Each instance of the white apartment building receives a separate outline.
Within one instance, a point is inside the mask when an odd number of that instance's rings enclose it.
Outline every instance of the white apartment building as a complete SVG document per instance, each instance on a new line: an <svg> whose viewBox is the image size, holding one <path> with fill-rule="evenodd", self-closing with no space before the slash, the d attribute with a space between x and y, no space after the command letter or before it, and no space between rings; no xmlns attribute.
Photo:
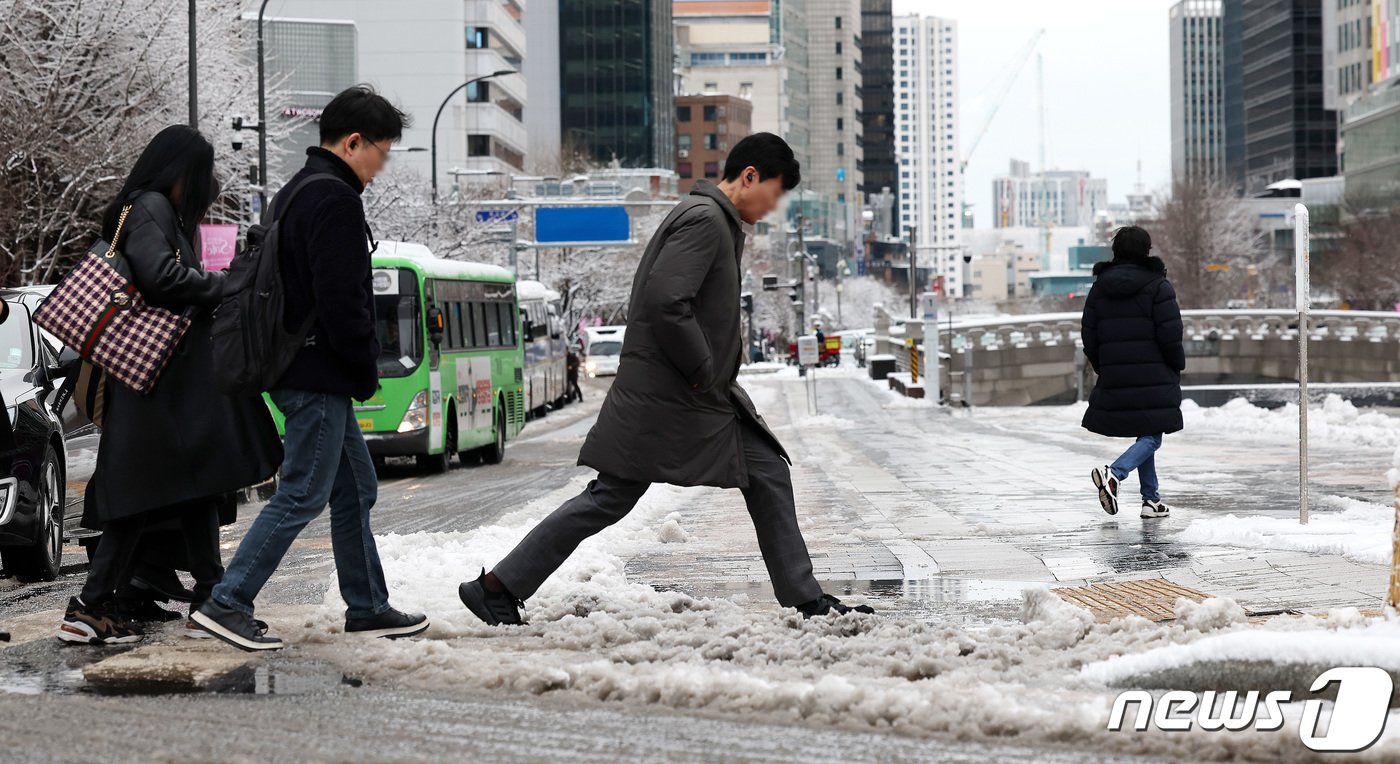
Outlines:
<svg viewBox="0 0 1400 764"><path fill-rule="evenodd" d="M294 82L308 78L305 66L330 66L343 71L320 72L311 80L329 83L325 92L309 92L307 85L296 86L297 109L314 117L335 94L332 90L348 82L367 81L413 119L399 146L415 150L399 154L395 161L410 164L429 177L431 153L415 149L431 149L434 115L447 99L437 130L437 170L439 187L445 191L454 185L452 171L522 173L529 144L523 117L527 94L524 76L518 74L496 77L452 93L470 79L500 71L519 72L525 56L522 0L284 0L265 19L270 28L280 28L285 34L270 37L266 56L270 82L285 74ZM343 54L316 61L299 52L333 44L336 51L353 44L353 60ZM249 1L244 17L255 24L259 2ZM300 147L290 147L289 163L299 167Z"/></svg>
<svg viewBox="0 0 1400 764"><path fill-rule="evenodd" d="M898 230L907 237L911 227L917 226L917 244L920 264L938 267L933 273L944 277L946 294L963 295L963 266L960 237L964 195L959 137L958 50L957 21L950 19L912 15L894 17L895 131L899 184Z"/></svg>

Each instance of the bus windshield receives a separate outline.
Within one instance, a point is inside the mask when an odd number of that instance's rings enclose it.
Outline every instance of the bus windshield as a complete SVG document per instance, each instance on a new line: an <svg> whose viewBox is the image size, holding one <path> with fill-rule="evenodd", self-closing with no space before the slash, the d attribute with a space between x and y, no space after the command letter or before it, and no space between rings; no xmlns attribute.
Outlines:
<svg viewBox="0 0 1400 764"><path fill-rule="evenodd" d="M376 331L381 349L378 365L380 377L398 377L407 376L420 365L423 355L423 331L417 297L412 295L377 295L375 299L376 317Z"/></svg>

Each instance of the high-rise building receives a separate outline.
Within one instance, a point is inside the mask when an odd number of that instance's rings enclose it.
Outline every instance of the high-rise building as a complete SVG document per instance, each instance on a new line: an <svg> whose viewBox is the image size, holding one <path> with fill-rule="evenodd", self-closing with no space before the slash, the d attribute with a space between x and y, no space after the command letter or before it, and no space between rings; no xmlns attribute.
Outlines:
<svg viewBox="0 0 1400 764"><path fill-rule="evenodd" d="M1337 173L1337 113L1324 105L1323 26L1322 3L1315 0L1240 0L1241 43L1242 65L1244 188L1251 195L1264 191L1267 186L1285 179L1302 179L1331 176Z"/></svg>
<svg viewBox="0 0 1400 764"><path fill-rule="evenodd" d="M600 163L620 162L623 166L670 168L675 159L672 0L568 0L556 3L557 23L547 17L531 23L530 31L546 39L552 32L558 41L560 72L557 93L536 94L546 98L559 97L560 139L561 151Z"/></svg>
<svg viewBox="0 0 1400 764"><path fill-rule="evenodd" d="M808 78L810 97L810 165L803 170L803 192L817 194L822 202L816 215L806 212L818 227L817 234L835 240L851 255L859 244L863 204L861 194L863 182L862 155L862 64L860 54L862 13L860 0L808 0Z"/></svg>
<svg viewBox="0 0 1400 764"><path fill-rule="evenodd" d="M950 19L912 15L894 17L895 131L898 162L898 231L906 239L912 228L917 228L918 261L929 266L934 274L943 277L947 294L963 294L961 246L963 194L958 121L960 108L957 81L958 42L957 21Z"/></svg>
<svg viewBox="0 0 1400 764"><path fill-rule="evenodd" d="M748 0L739 3L728 0L675 0L673 7L681 93L725 93L748 99L752 104L752 131L774 133L787 140L807 177L809 155L806 0Z"/></svg>
<svg viewBox="0 0 1400 764"><path fill-rule="evenodd" d="M1027 162L1012 159L1009 174L994 178L995 228L1035 227L1048 225L1058 227L1092 227L1099 211L1108 209L1106 179L1091 177L1087 171L1047 171L1033 175Z"/></svg>
<svg viewBox="0 0 1400 764"><path fill-rule="evenodd" d="M1169 10L1170 30L1170 73L1172 173L1174 179L1219 177L1223 173L1225 159L1222 21L1220 0L1181 0Z"/></svg>
<svg viewBox="0 0 1400 764"><path fill-rule="evenodd" d="M888 188L897 204L899 183L895 129L893 23L892 0L862 0L861 50L862 102L861 120L863 132L864 185L862 189L867 202ZM894 236L898 233L896 216L876 214L887 223L874 233L879 236Z"/></svg>
<svg viewBox="0 0 1400 764"><path fill-rule="evenodd" d="M526 97L525 77L514 73L477 83L447 98L469 79L499 71L518 71L525 54L525 36L521 22L522 6L515 0L479 0L475 2L442 2L438 0L397 0L393 3L364 0L284 0L276 5L277 16L266 18L269 82L277 82L284 74L299 112L313 116L346 84L365 79L414 119L402 138L401 147L431 148L434 116L447 99L437 133L437 170L440 187L451 188L453 169L510 173L522 171L529 142L523 119ZM430 151L405 153L400 159L430 176ZM272 181L284 180L300 162L299 151L287 159L291 165L268 173ZM252 4L243 18L255 24L258 9ZM313 131L305 131L300 140L312 140ZM354 65L348 63L353 49Z"/></svg>
<svg viewBox="0 0 1400 764"><path fill-rule="evenodd" d="M1342 109L1341 132L1339 138L1340 170L1345 176L1345 199L1355 209L1383 208L1391 205L1400 188L1400 156L1395 137L1400 134L1400 98L1391 81L1400 75L1400 43L1393 39L1393 30L1400 30L1400 1L1360 2L1356 0L1340 0L1339 4L1324 3L1324 27L1336 32L1326 37L1324 59L1329 65L1325 102L1328 107Z"/></svg>
<svg viewBox="0 0 1400 764"><path fill-rule="evenodd" d="M1340 110L1363 95L1374 80L1377 66L1373 58L1373 45L1372 36L1374 3L1370 0L1336 0L1323 3L1323 22L1324 107L1331 110Z"/></svg>
<svg viewBox="0 0 1400 764"><path fill-rule="evenodd" d="M564 165L562 153L561 117L559 0L530 0L523 17L523 25L530 54L522 63L521 72L530 85L532 97L526 105L525 120L530 150L527 160L527 169L531 174L560 176L564 173Z"/></svg>
<svg viewBox="0 0 1400 764"><path fill-rule="evenodd" d="M739 141L751 133L753 105L748 99L726 94L709 93L677 96L676 103L677 155L675 164L679 181L679 193L688 194L697 179L704 178L719 183L728 152Z"/></svg>
<svg viewBox="0 0 1400 764"><path fill-rule="evenodd" d="M1224 103L1224 177L1228 184L1238 191L1243 191L1245 183L1245 130L1243 41L1245 0L1222 0L1222 42L1223 48L1222 63L1223 67L1222 88Z"/></svg>

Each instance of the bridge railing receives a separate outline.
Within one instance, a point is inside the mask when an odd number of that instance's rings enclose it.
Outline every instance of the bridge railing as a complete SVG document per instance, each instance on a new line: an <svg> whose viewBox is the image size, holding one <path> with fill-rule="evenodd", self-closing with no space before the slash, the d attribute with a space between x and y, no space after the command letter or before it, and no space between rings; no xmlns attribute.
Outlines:
<svg viewBox="0 0 1400 764"><path fill-rule="evenodd" d="M925 359L934 342L944 361L940 366L942 389L956 401L966 396L975 405L999 405L1057 400L1092 385L1092 371L1083 368L1080 312L958 319L939 323L936 335L926 326ZM1400 343L1400 313L1325 310L1311 312L1308 335L1315 342L1325 343L1309 368L1324 365L1323 373L1331 382L1400 380L1400 354L1379 345ZM1262 373L1265 377L1286 377L1296 362L1288 345L1297 343L1297 314L1289 310L1183 310L1184 336L1187 342L1208 343L1202 352L1225 359L1225 352L1270 358ZM908 353L899 319L877 316L875 353L893 356L899 371L908 372ZM1203 374L1243 375L1241 362L1216 361L1195 357L1195 369Z"/></svg>

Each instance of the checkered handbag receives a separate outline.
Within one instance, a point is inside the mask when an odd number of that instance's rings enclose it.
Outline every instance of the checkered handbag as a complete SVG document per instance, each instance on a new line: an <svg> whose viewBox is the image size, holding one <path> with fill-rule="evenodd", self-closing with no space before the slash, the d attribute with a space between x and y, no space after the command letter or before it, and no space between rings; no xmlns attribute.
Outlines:
<svg viewBox="0 0 1400 764"><path fill-rule="evenodd" d="M34 321L114 379L142 395L150 392L191 323L190 318L148 304L127 275L117 245L124 222L131 209L129 205L122 209L111 244L99 240L44 301L34 315Z"/></svg>

